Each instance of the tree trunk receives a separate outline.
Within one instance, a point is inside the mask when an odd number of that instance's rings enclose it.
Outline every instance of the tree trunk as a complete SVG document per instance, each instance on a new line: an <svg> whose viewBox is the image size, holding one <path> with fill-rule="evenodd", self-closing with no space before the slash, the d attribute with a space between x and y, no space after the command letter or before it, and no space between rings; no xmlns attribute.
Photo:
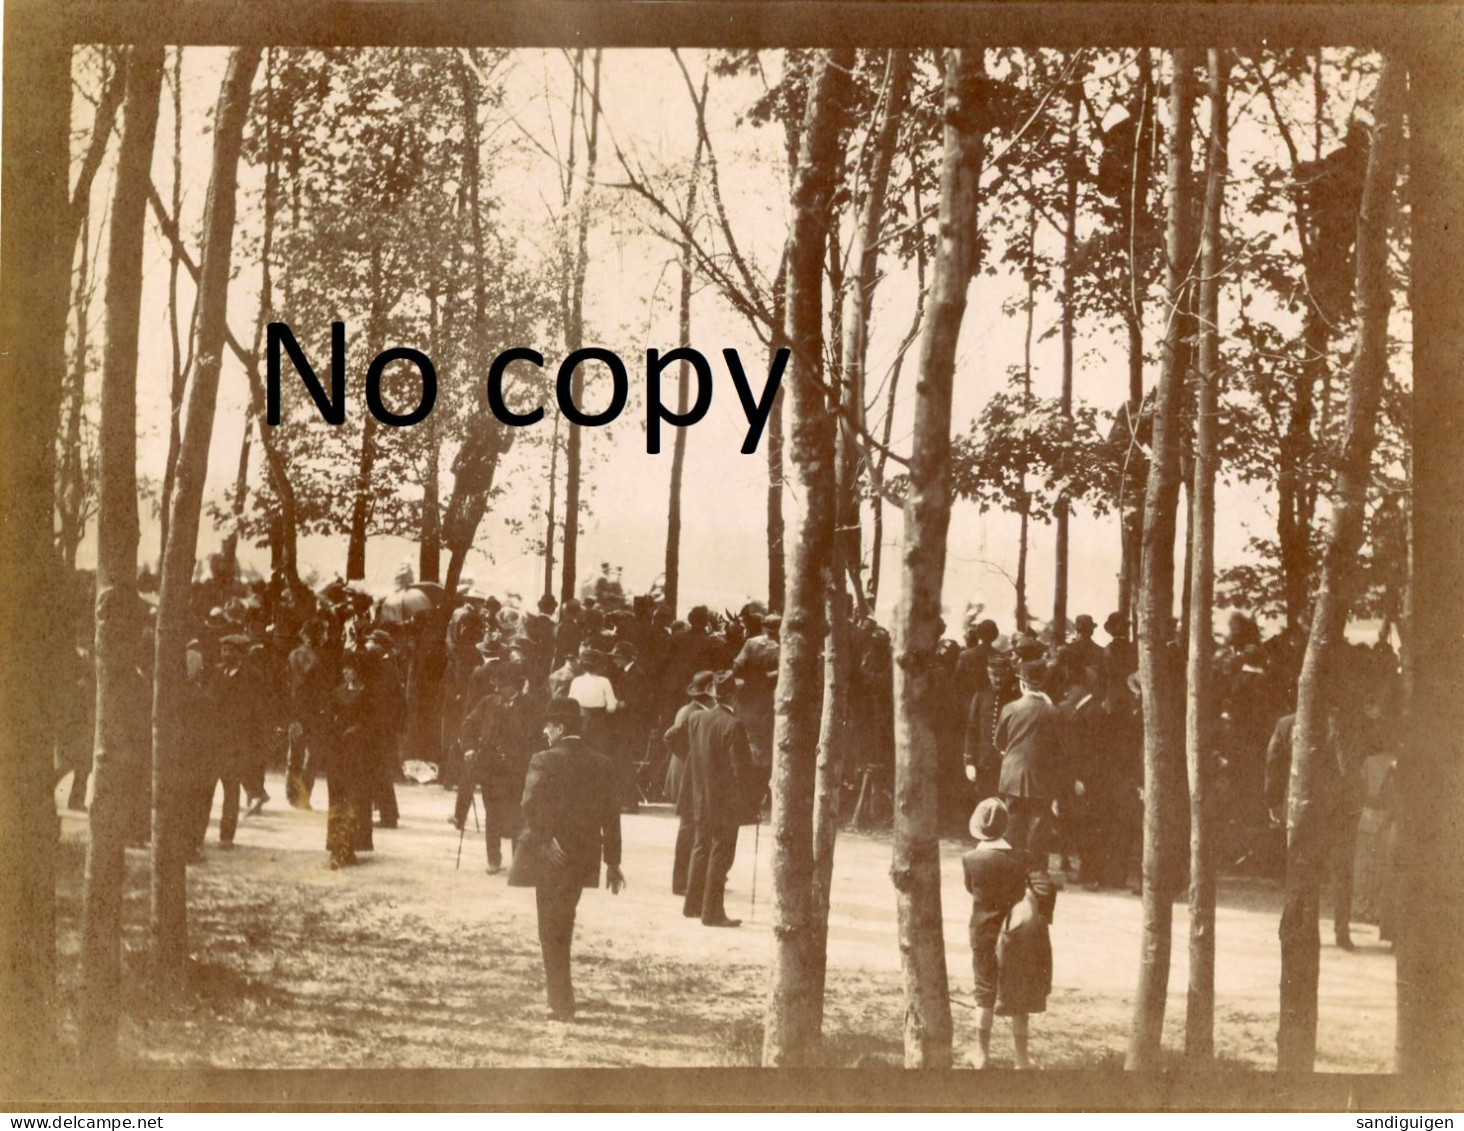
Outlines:
<svg viewBox="0 0 1464 1131"><path fill-rule="evenodd" d="M1035 324L1035 301L1037 285L1035 246L1038 225L1035 205L1029 208L1027 235L1028 239L1025 271L1026 291L1022 383L1024 413L1032 410L1033 343ZM1026 488L1027 470L1023 465L1018 510L1020 520L1016 577L1014 582L1015 596L1014 620L1017 631L1025 632L1028 628L1029 612L1027 593L1030 523L1030 497Z"/></svg>
<svg viewBox="0 0 1464 1131"><path fill-rule="evenodd" d="M674 618L678 608L680 555L682 486L688 430L686 426L677 426L674 437L669 490L663 597ZM694 254L689 229L681 243L679 310L679 347L689 347L691 340L692 255ZM699 131L688 187L684 214L689 225L694 223L694 212L703 151L703 136ZM690 410L690 382L692 367L688 361L681 361L678 374L678 414L684 417Z"/></svg>
<svg viewBox="0 0 1464 1131"><path fill-rule="evenodd" d="M771 612L783 612L786 585L785 568L785 523L782 509L785 482L784 459L785 428L784 423L784 388L781 384L774 396L766 432L767 455L766 538L768 561L768 606ZM787 258L785 253L774 287L774 328L770 345L770 354L787 345L783 330L787 316L786 284Z"/></svg>
<svg viewBox="0 0 1464 1131"><path fill-rule="evenodd" d="M246 417L241 439L231 506L232 524L221 545L221 552L232 568L237 568L237 550L248 493L248 475L252 445L252 432L250 419Z"/></svg>
<svg viewBox="0 0 1464 1131"><path fill-rule="evenodd" d="M846 576L854 588L855 604L861 613L867 608L860 575L860 509L858 493L858 446L852 424L865 425L865 373L869 314L878 279L879 241L900 119L905 109L909 79L909 53L901 48L887 52L884 105L875 133L866 189L849 255L856 268L844 292L840 386L841 419L835 436L835 533L830 585L825 594L825 618L829 628L824 659L823 696L815 787L813 893L813 916L817 938L811 948L821 1029L827 953L827 930L845 753L850 748L849 705L855 655L851 633L853 612L846 589Z"/></svg>
<svg viewBox="0 0 1464 1131"><path fill-rule="evenodd" d="M934 265L930 313L922 343L904 522L901 596L894 626L895 668L895 825L891 876L898 895L899 938L905 987L904 1062L909 1068L948 1068L951 1062L952 1028L942 920L937 812L939 769L935 730L940 704L937 650L941 633L941 599L951 502L950 435L955 358L969 282L977 270L979 187L984 141L982 127L984 68L982 48L947 51L943 115L944 150L939 211L940 240Z"/></svg>
<svg viewBox="0 0 1464 1131"><path fill-rule="evenodd" d="M361 442L358 456L348 537L346 572L346 581L359 581L365 579L366 551L372 507L372 479L376 458L376 435L379 425L374 414L364 413ZM382 250L379 243L372 247L370 262L371 288L371 308L368 321L367 356L376 357L385 347L385 323L388 311L382 262Z"/></svg>
<svg viewBox="0 0 1464 1131"><path fill-rule="evenodd" d="M793 351L787 382L792 408L791 459L799 503L795 535L787 550L787 582L776 698L772 800L774 954L766 1009L762 1063L766 1068L810 1064L819 1044L822 1002L815 951L821 936L814 914L813 871L814 799L821 714L822 648L826 632L824 597L831 581L834 522L834 423L824 386L822 277L832 198L836 187L849 78L856 54L851 48L820 51L811 78L792 196L793 217L786 252L786 338Z"/></svg>
<svg viewBox="0 0 1464 1131"><path fill-rule="evenodd" d="M85 882L82 946L83 995L79 1024L79 1049L84 1063L103 1064L114 1058L120 1002L121 912L130 796L146 762L143 750L134 748L136 730L128 721L141 707L132 675L138 664L143 619L137 613L137 551L139 532L136 460L138 347L143 248L150 172L165 62L162 45L131 49L123 129L111 209L105 306L106 336L101 388L100 487L96 589L96 729Z"/></svg>
<svg viewBox="0 0 1464 1131"><path fill-rule="evenodd" d="M556 500L558 469L560 418L556 413L551 439L551 456L549 470L549 483L544 554L544 574L543 595L552 597L554 590L554 574L555 556L554 543L556 523Z"/></svg>
<svg viewBox="0 0 1464 1131"><path fill-rule="evenodd" d="M1464 1046L1446 1035L1464 1031L1464 900L1440 897L1439 863L1464 858L1464 823L1458 819L1464 791L1464 653L1458 627L1458 581L1464 574L1464 545L1459 537L1458 515L1464 512L1464 462L1458 458L1459 422L1464 419L1464 383L1459 380L1459 358L1464 355L1464 326L1458 318L1457 271L1464 228L1460 189L1464 182L1464 148L1457 143L1464 128L1464 78L1448 41L1438 39L1410 59L1409 157L1410 247L1410 306L1413 325L1413 434L1411 487L1411 561L1404 657L1405 694L1412 702L1405 744L1398 759L1399 797L1397 954L1398 1070L1416 1084L1464 1080Z"/></svg>
<svg viewBox="0 0 1464 1131"><path fill-rule="evenodd" d="M572 291L569 315L565 328L566 355L582 347L584 328L583 297L588 264L588 238L591 216L591 198L595 182L600 110L599 100L602 51L596 48L593 57L586 140L585 180L576 214L576 245L573 262ZM562 555L561 603L576 596L579 523L581 509L582 461L582 429L578 424L567 423L565 507ZM582 403L584 385L583 368L578 368L571 379L572 395L576 404ZM583 83L581 50L575 66L575 82Z"/></svg>
<svg viewBox="0 0 1464 1131"><path fill-rule="evenodd" d="M149 181L165 60L163 46L131 49L123 131L111 206L105 306L106 335L101 388L100 472L96 597L96 728L85 882L82 946L83 995L79 1023L79 1050L85 1063L102 1064L114 1058L120 1004L121 914L130 795L145 766L145 752L134 748L136 731L128 719L141 708L132 676L139 660L142 620L137 611L137 551L139 532L136 462L138 344L143 250Z"/></svg>
<svg viewBox="0 0 1464 1131"><path fill-rule="evenodd" d="M1064 157L1065 169L1063 283L1061 299L1061 342L1062 374L1060 410L1065 420L1071 423L1073 407L1075 312L1075 270L1079 176L1082 165L1078 154L1077 135L1082 96L1081 82L1077 80L1069 90L1069 115ZM1056 532L1055 571L1052 640L1055 649L1065 641L1068 618L1069 529L1070 507L1065 491L1057 499L1054 508Z"/></svg>
<svg viewBox="0 0 1464 1131"><path fill-rule="evenodd" d="M182 330L179 323L178 272L183 256L181 241L175 229L170 244L169 265L168 310L170 334L171 372L169 411L169 438L160 503L159 565L162 547L166 545L178 450L181 439L181 418L187 372L191 363L193 336L196 326L195 318L190 314L188 357L184 355ZM182 185L182 112L181 77L183 46L173 48L172 69L169 84L173 126L171 212L174 222L181 213Z"/></svg>
<svg viewBox="0 0 1464 1131"><path fill-rule="evenodd" d="M1282 966L1277 1068L1287 1072L1312 1072L1315 1063L1319 961L1318 914L1320 881L1333 823L1337 820L1337 737L1329 724L1343 692L1336 670L1350 608L1359 587L1358 557L1364 541L1365 512L1382 390L1387 370L1388 322L1392 299L1388 263L1388 236L1401 143L1401 67L1385 56L1376 96L1375 121L1357 227L1356 278L1357 334L1343 435L1334 456L1337 473L1332 514L1297 695L1287 810L1287 876L1281 927Z"/></svg>
<svg viewBox="0 0 1464 1131"><path fill-rule="evenodd" d="M1148 140L1153 137L1154 89L1148 48L1141 48L1138 55L1138 125L1129 185L1127 273L1130 300L1124 313L1128 344L1129 388L1127 407L1132 435L1136 434L1143 398L1144 347L1143 336L1143 296L1146 289L1141 254L1149 223L1150 160L1147 152ZM1117 611L1132 630L1142 548L1142 517L1139 506L1125 504L1125 500L1137 495L1137 483L1131 485L1129 480L1137 477L1126 466L1118 509L1120 533L1120 561Z"/></svg>
<svg viewBox="0 0 1464 1131"><path fill-rule="evenodd" d="M419 580L440 582L441 534L440 463L441 438L436 416L432 415L426 420L427 434L427 456L423 479L423 497L420 530L419 565ZM429 319L430 333L429 356L437 358L441 347L440 316L437 293L435 287L429 295Z"/></svg>
<svg viewBox="0 0 1464 1131"><path fill-rule="evenodd" d="M106 69L96 104L87 146L82 156L75 186L71 191L67 222L70 230L66 238L67 246L74 246L87 223L91 205L91 191L97 174L101 168L125 93L128 76L128 49L106 45L104 63Z"/></svg>
<svg viewBox="0 0 1464 1131"><path fill-rule="evenodd" d="M189 632L192 580L225 337L239 157L251 86L261 55L259 47L240 47L231 51L215 114L212 170L206 205L198 303L198 358L187 398L168 542L164 548L156 626L157 647L154 686L153 735L153 819L151 929L155 971L161 988L171 991L182 987L188 955L185 858L179 784L183 777L185 654Z"/></svg>
<svg viewBox="0 0 1464 1131"><path fill-rule="evenodd" d="M52 792L51 681L37 674L57 670L57 649L71 642L55 630L67 617L53 535L56 430L66 366L65 329L73 241L67 224L71 45L59 26L61 12L53 5L17 5L5 17L3 201L6 218L0 228L0 341L0 388L7 406L0 445L0 480L8 486L0 503L0 575L5 578L6 598L0 611L0 717L0 859L6 860L0 902L0 999L6 1003L7 1022L0 1040L0 1057L14 1080L38 1080L55 1070L55 848L59 828Z"/></svg>
<svg viewBox="0 0 1464 1131"><path fill-rule="evenodd" d="M82 456L82 427L88 365L91 299L94 282L90 251L90 217L84 217L80 235L80 257L73 306L75 314L75 348L64 398L65 417L60 448L60 470L57 487L58 530L57 539L64 568L69 572L75 569L77 552L85 534L90 491Z"/></svg>
<svg viewBox="0 0 1464 1131"><path fill-rule="evenodd" d="M1182 315L1190 264L1187 231L1190 200L1190 146L1194 92L1190 50L1174 49L1170 95L1170 149L1168 163L1166 252L1166 300L1171 311L1163 344L1153 423L1153 457L1146 486L1139 598L1139 671L1144 705L1144 775L1143 930L1138 989L1126 1063L1129 1070L1158 1068L1169 975L1172 928L1172 845L1168 843L1170 791L1183 750L1183 733L1171 708L1177 674L1171 651L1174 603L1174 550L1179 484L1179 415L1185 366L1184 343L1188 330Z"/></svg>
<svg viewBox="0 0 1464 1131"><path fill-rule="evenodd" d="M1228 53L1220 48L1208 50L1210 131L1200 265L1196 427L1190 537L1192 550L1191 603L1188 642L1186 746L1190 807L1190 920L1188 1001L1186 1015L1186 1055L1192 1060L1211 1060L1214 1054L1215 862L1212 841L1213 806L1208 798L1212 776L1209 759L1214 748L1212 619L1214 586L1215 481L1218 468L1219 401L1221 376L1219 361L1219 298L1222 264L1221 227L1227 166L1227 107Z"/></svg>

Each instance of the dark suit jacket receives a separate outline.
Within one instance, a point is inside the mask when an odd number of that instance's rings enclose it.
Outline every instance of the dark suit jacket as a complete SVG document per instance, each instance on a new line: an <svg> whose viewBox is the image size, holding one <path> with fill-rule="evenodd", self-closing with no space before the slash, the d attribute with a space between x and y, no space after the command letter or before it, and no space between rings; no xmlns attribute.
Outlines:
<svg viewBox="0 0 1464 1131"><path fill-rule="evenodd" d="M744 725L724 703L689 714L685 721L688 742L687 785L691 795L691 814L696 823L719 826L754 823L760 796L754 796L762 779L754 772L749 743Z"/></svg>
<svg viewBox="0 0 1464 1131"><path fill-rule="evenodd" d="M551 841L556 840L570 859L568 880L582 887L599 887L601 857L607 865L618 866L621 856L619 796L614 763L585 746L578 736L564 736L549 749L535 754L529 764L522 801L525 828L519 838L507 881L511 887L535 887L554 877L555 869L544 854Z"/></svg>
<svg viewBox="0 0 1464 1131"><path fill-rule="evenodd" d="M1002 765L998 788L1000 793L1013 796L1052 799L1063 797L1067 792L1065 726L1059 709L1045 699L1025 694L1003 708L997 724L995 741L1002 754Z"/></svg>

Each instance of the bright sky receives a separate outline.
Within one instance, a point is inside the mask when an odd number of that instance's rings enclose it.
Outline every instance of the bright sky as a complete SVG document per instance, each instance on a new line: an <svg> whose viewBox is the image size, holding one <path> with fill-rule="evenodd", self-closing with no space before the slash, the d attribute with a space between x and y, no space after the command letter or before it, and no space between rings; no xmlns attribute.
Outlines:
<svg viewBox="0 0 1464 1131"><path fill-rule="evenodd" d="M622 567L629 589L642 592L662 570L671 434L658 457L645 454L637 360L650 345L667 351L678 344L675 250L642 229L619 192L605 187L597 198L586 294L588 342L614 350L630 363L632 402L614 433L587 432L589 505L579 548L582 577L604 559ZM749 371L765 375L768 357L745 322L708 286L694 300L691 343L712 359L718 379L709 416L689 432L682 553L682 601L732 606L766 593L765 456L739 454L746 423L720 357L723 347L738 348ZM787 207L781 136L735 123L759 87L750 80L714 80L710 123L731 222L745 251L770 277L786 233ZM558 202L557 169L521 133L548 139L546 108L552 106L562 135L570 72L559 52L522 51L513 59L507 107L519 125L491 116L487 132L512 146L495 189L505 200L503 212L532 238ZM614 50L605 52L602 98L608 131L650 172L689 161L695 137L692 112L680 72L667 51ZM953 514L945 591L948 624L957 625L968 602L986 605L1006 629L1011 624L1017 519L958 503ZM1021 286L1008 272L973 282L958 358L954 421L963 429L1022 357L1023 319L1002 310ZM484 590L533 595L541 589L542 561L502 520L525 515L546 477L547 448L511 456L499 479L509 490L485 521L467 571ZM167 391L170 351L166 307L167 247L153 227L146 245L139 392L139 474L160 483L167 443ZM226 56L222 49L189 48L184 54L184 228L196 235L207 183L211 137L206 131ZM1088 611L1100 620L1114 606L1118 560L1116 521L1077 514L1073 519L1069 616ZM1120 403L1127 386L1126 347L1107 327L1079 326L1077 397L1105 410ZM868 370L878 382L908 329L917 291L913 275L887 259L873 314ZM219 496L233 483L247 400L244 373L230 355L224 369L207 491ZM1272 529L1271 500L1252 489L1221 487L1216 558L1220 567L1239 561L1247 538ZM229 323L246 342L255 322L258 268L237 246ZM1029 600L1035 615L1051 613L1053 531L1034 524L1031 543ZM416 562L417 546L403 539L374 538L368 546L367 583L384 589L403 558ZM886 507L882 620L898 596L900 515ZM344 571L345 537L304 539L301 560L325 576ZM172 113L165 93L153 178L166 199L171 181ZM1036 345L1034 383L1039 393L1056 394L1060 380L1058 340ZM892 434L896 451L907 447L916 350L911 350ZM1238 175L1271 140L1242 126L1232 136L1232 163ZM94 242L111 190L111 159L93 189ZM241 222L247 224L262 174L243 168ZM145 503L142 557L156 560L158 527ZM611 147L602 143L599 177L608 183L624 179ZM1050 300L1037 309L1037 336L1056 323L1057 309ZM240 548L244 560L267 570L267 549ZM102 332L100 293L93 307L95 341ZM685 58L698 80L704 63L699 52ZM785 513L791 529L798 500L788 492ZM95 551L90 536L80 555L88 565ZM368 361L360 351L352 355L353 375ZM552 355L555 342L524 342ZM75 120L85 126L91 111L83 105ZM201 555L220 541L206 534ZM366 411L358 396L350 412Z"/></svg>

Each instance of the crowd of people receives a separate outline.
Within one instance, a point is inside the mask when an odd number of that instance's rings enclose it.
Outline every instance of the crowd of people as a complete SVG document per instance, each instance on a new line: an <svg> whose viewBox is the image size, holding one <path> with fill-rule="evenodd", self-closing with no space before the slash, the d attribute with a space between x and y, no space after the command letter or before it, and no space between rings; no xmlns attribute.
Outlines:
<svg viewBox="0 0 1464 1131"><path fill-rule="evenodd" d="M593 805L607 842L612 813L618 866L618 816L652 800L672 803L680 820L669 887L687 915L710 927L734 927L723 898L740 828L758 822L768 807L781 618L757 601L721 614L697 605L681 620L655 593L629 598L607 565L577 600L543 597L530 613L518 601L471 594L461 602L401 571L396 594L379 601L338 579L316 591L276 578L244 585L217 559L194 593L195 628L187 649L186 755L177 786L190 848L197 860L222 785L218 845L231 848L239 821L268 805L265 768L284 765L287 804L310 809L322 770L328 787L325 850L330 868L346 867L398 821L396 789L406 767L456 793L449 820L464 833L471 815L484 832L488 873L498 875L533 831L530 795L564 789L534 769L536 756L561 739L605 759ZM935 707L940 830L1006 846L1026 863L1036 918L1050 917L1048 870L1056 865L1090 888L1137 889L1144 800L1142 699L1128 619L1115 612L1103 622L1104 646L1093 617L1080 615L1058 642L1029 626L1004 634L994 619L969 619L961 641L941 641ZM1254 620L1237 612L1215 649L1213 773L1222 869L1278 876L1284 867L1284 817L1300 647L1290 634L1263 640ZM1400 694L1396 659L1386 644L1345 648L1323 782L1337 883L1336 940L1349 948L1352 860L1361 811L1386 793ZM894 752L893 654L888 631L866 616L854 630L850 744L842 759L848 795L892 787ZM76 770L69 804L84 807L95 677L83 647L65 681L75 690L57 728L58 774ZM135 668L138 746L147 746L150 666L145 628ZM547 964L574 912L564 893L540 919ZM146 790L141 783L130 839L148 837ZM982 835L972 809L992 798L1000 800L999 819L988 810ZM1178 624L1165 662L1184 663ZM573 1012L562 987L555 1009Z"/></svg>

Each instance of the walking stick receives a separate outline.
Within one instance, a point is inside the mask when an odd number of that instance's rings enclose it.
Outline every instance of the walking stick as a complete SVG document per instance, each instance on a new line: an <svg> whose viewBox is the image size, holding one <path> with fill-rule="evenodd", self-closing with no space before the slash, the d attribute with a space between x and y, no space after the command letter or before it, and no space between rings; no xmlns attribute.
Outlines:
<svg viewBox="0 0 1464 1131"><path fill-rule="evenodd" d="M749 920L755 919L757 887L758 856L760 841L760 834L761 816L759 811L758 820L755 826L755 839L753 873L752 880L751 907Z"/></svg>
<svg viewBox="0 0 1464 1131"><path fill-rule="evenodd" d="M465 821L460 827L459 845L458 843L457 854L455 864L455 871L460 869L461 856L465 832Z"/></svg>

